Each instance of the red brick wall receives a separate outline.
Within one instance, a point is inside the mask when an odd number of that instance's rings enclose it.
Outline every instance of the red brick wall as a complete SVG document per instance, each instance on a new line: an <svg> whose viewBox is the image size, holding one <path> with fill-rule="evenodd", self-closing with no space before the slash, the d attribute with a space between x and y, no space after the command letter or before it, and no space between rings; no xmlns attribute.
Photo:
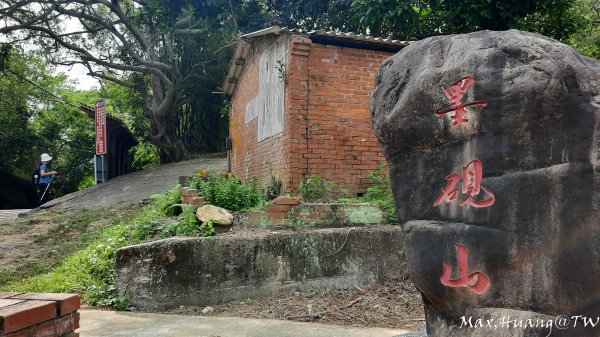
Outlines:
<svg viewBox="0 0 600 337"><path fill-rule="evenodd" d="M300 183L306 176L308 167L309 155L307 132L309 98L309 79L308 68L310 59L311 39L300 37L292 37L288 57L287 74L288 78L288 82L286 90L286 124L291 131L289 144L289 170L287 179L287 183L284 187L285 192L294 192Z"/></svg>
<svg viewBox="0 0 600 337"><path fill-rule="evenodd" d="M370 172L380 163L385 163L385 158L380 150L378 142L371 125L370 114L368 108L371 93L375 85L375 75L380 65L391 53L325 45L312 43L310 52L309 75L309 88L310 96L308 108L308 174L316 173L337 183L339 188L345 188L353 194L365 192L367 186L364 177L366 173Z"/></svg>
<svg viewBox="0 0 600 337"><path fill-rule="evenodd" d="M266 183L272 173L282 180L285 192L294 192L300 181L310 174L317 173L323 177L332 180L341 188L345 188L352 194L365 192L367 185L363 176L385 161L371 126L370 114L368 109L371 92L374 88L375 74L381 63L392 53L312 43L308 38L295 36L291 38L286 67L287 73L287 82L285 98L285 127L282 133L260 143L256 139L256 120L244 127L245 106L257 93L258 64L257 60L260 48L268 47L268 43L258 43L248 57L232 100L230 135L233 143L232 160L232 173L245 180L257 175L261 183Z"/></svg>

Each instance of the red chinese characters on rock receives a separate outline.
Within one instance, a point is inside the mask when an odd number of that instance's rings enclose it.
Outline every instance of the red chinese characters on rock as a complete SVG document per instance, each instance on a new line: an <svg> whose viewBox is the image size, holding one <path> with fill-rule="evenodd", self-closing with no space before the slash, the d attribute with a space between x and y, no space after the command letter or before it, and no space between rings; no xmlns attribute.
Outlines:
<svg viewBox="0 0 600 337"><path fill-rule="evenodd" d="M482 176L482 162L476 159L462 167L462 176L454 172L447 177L448 182L434 203L434 207L444 202L449 203L459 198L459 187L462 198L459 202L459 207L468 204L477 208L488 207L494 204L495 197L491 190L481 186ZM468 273L468 249L463 245L456 243L455 247L457 256L457 279L451 279L453 271L452 263L443 262L443 269L440 280L443 285L454 288L459 287L467 288L477 294L483 294L490 286L490 278L480 271ZM487 106L487 100L479 100L463 104L463 97L465 93L474 83L474 77L469 75L462 78L448 86L442 88L450 103L450 107L436 111L436 115L443 116L450 113L449 117L452 122L452 126L458 126L468 122L466 108L472 106ZM462 186L457 186L462 178ZM476 201L475 196L479 196Z"/></svg>
<svg viewBox="0 0 600 337"><path fill-rule="evenodd" d="M467 112L466 108L470 106L474 106L478 105L483 106L487 106L487 100L479 100L472 102L463 104L462 102L464 93L471 87L474 81L474 77L470 75L464 77L453 83L450 86L442 88L444 93L449 100L450 104L450 108L443 108L437 111L436 110L436 115L441 116L451 112L450 118L453 122L452 126L457 126L468 122L466 116Z"/></svg>
<svg viewBox="0 0 600 337"><path fill-rule="evenodd" d="M455 245L457 255L458 269L458 279L450 279L453 269L452 265L447 262L443 262L443 271L440 279L442 284L449 287L467 287L477 294L482 294L487 290L490 284L489 277L479 271L468 274L468 251L466 247L460 244Z"/></svg>
<svg viewBox="0 0 600 337"><path fill-rule="evenodd" d="M465 197L459 202L459 206L462 206L466 204L479 208L491 206L495 200L494 194L488 189L482 186L481 187L482 173L482 162L479 160L474 160L462 167L462 185L461 192ZM440 204L444 201L448 203L457 199L459 188L455 186L461 179L460 175L456 173L452 173L447 177L448 181L447 185L442 189L442 193L438 197L434 203L434 207ZM478 200L473 199L483 190L487 194L487 198Z"/></svg>

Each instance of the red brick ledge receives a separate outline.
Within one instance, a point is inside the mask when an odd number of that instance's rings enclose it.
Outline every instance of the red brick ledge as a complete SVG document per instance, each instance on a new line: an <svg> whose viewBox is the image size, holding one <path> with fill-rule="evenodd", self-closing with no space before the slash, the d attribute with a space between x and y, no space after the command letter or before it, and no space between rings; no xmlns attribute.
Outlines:
<svg viewBox="0 0 600 337"><path fill-rule="evenodd" d="M14 293L0 292L0 337L75 337L80 335L74 331L79 327L79 314L77 311L80 307L80 298L78 294L27 293Z"/></svg>

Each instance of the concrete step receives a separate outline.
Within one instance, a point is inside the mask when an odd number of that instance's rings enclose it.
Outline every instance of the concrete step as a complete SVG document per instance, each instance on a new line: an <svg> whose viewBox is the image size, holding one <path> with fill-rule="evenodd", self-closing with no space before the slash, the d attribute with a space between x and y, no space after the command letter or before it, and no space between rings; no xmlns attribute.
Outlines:
<svg viewBox="0 0 600 337"><path fill-rule="evenodd" d="M32 209L14 209L10 210L0 210L0 221L12 220L18 218L19 214L28 212Z"/></svg>

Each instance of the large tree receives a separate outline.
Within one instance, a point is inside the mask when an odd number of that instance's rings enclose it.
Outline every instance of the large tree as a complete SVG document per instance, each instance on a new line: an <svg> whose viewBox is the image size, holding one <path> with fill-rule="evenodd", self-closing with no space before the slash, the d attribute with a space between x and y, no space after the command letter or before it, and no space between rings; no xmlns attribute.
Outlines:
<svg viewBox="0 0 600 337"><path fill-rule="evenodd" d="M180 54L189 38L208 29L205 21L197 19L194 9L183 1L121 0L43 0L39 1L21 0L8 0L0 10L0 15L5 24L0 28L0 32L12 32L12 41L24 40L35 41L40 50L56 64L68 65L81 64L87 67L89 75L100 79L114 82L133 89L138 92L147 108L152 127L151 141L161 149L167 161L177 161L188 157L189 153L175 133L173 116L178 107L194 100L192 93L183 89L188 81L202 79L203 66L199 64L183 75L180 70Z"/></svg>

